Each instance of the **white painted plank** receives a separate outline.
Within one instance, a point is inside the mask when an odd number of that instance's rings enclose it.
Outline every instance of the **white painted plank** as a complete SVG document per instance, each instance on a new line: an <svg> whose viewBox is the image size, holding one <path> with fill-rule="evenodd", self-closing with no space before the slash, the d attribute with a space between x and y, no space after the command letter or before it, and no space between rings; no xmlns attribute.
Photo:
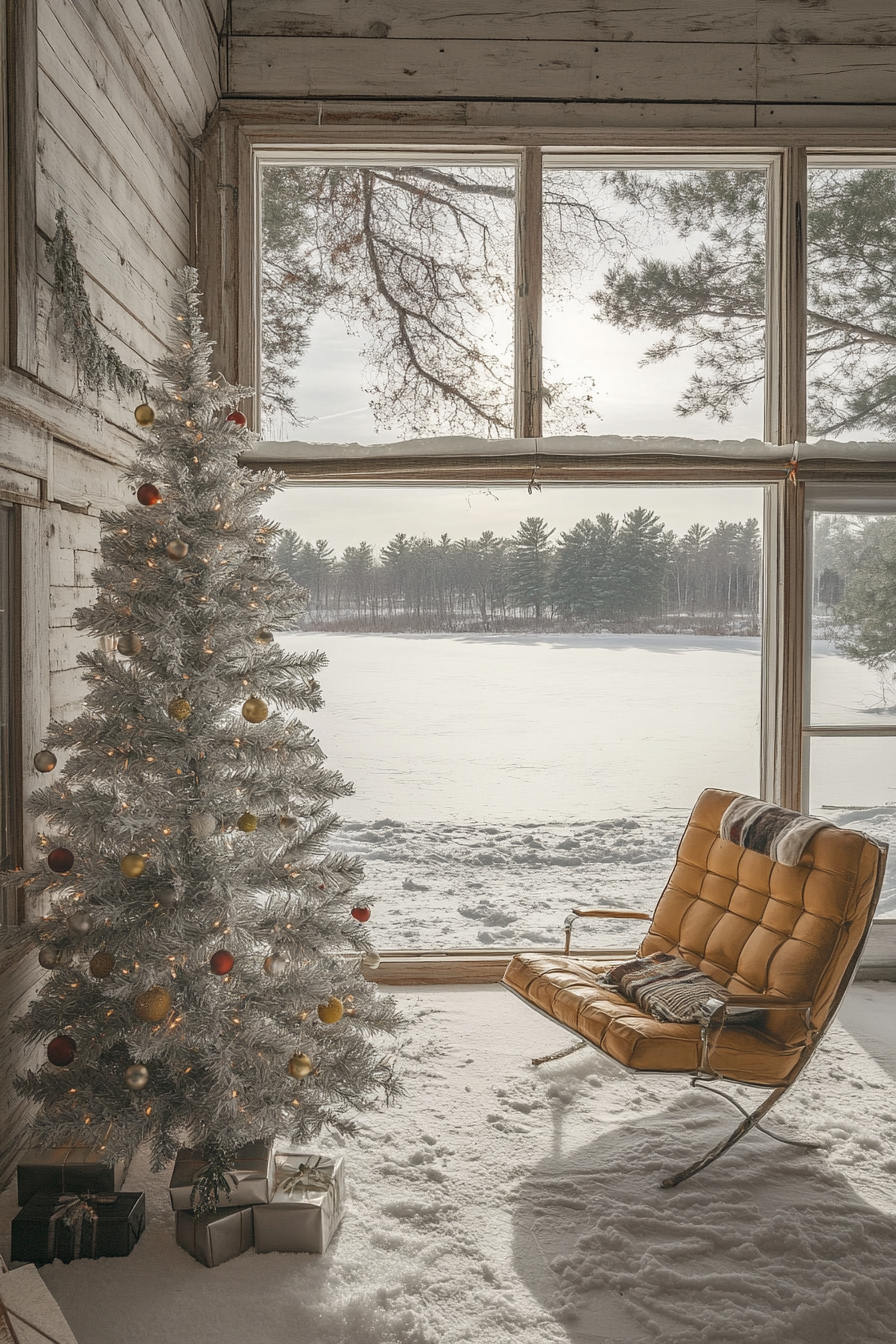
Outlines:
<svg viewBox="0 0 896 1344"><path fill-rule="evenodd" d="M47 432L33 425L8 415L0 415L0 465L28 476L46 479L50 438Z"/></svg>
<svg viewBox="0 0 896 1344"><path fill-rule="evenodd" d="M766 45L758 47L757 66L757 100L766 103L893 104L896 100L896 49L887 47L833 46L791 46Z"/></svg>
<svg viewBox="0 0 896 1344"><path fill-rule="evenodd" d="M356 38L235 38L230 44L230 92L275 97L340 97L379 96L421 98L610 99L632 101L683 99L689 102L753 100L754 94L754 48L747 44L612 43L455 40L390 40L377 45L374 56L368 42Z"/></svg>
<svg viewBox="0 0 896 1344"><path fill-rule="evenodd" d="M120 26L132 55L155 86L160 103L185 137L193 138L203 130L209 110L216 100L217 92L208 76L208 71L202 56L185 51L178 33L164 4L156 0L145 9L139 0L96 0L98 9L111 23L113 15ZM199 71L205 74L208 93L198 77ZM210 25L208 39L212 40Z"/></svg>
<svg viewBox="0 0 896 1344"><path fill-rule="evenodd" d="M52 390L14 371L0 367L0 413L25 418L90 454L117 465L122 465L130 460L136 440L133 432L124 434L114 426L97 421L88 408L78 408Z"/></svg>

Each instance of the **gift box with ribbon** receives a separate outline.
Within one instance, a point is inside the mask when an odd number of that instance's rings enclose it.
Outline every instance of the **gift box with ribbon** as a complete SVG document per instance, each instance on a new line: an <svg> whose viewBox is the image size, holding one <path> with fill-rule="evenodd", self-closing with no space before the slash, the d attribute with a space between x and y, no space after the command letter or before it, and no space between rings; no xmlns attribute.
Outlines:
<svg viewBox="0 0 896 1344"><path fill-rule="evenodd" d="M256 1250L261 1253L277 1251L323 1253L341 1221L345 1199L343 1158L321 1155L281 1152L276 1154L273 1192L270 1201L253 1208Z"/></svg>
<svg viewBox="0 0 896 1344"><path fill-rule="evenodd" d="M55 1148L32 1147L22 1153L17 1166L18 1204L24 1206L35 1194L84 1193L112 1193L122 1189L128 1166L127 1162L108 1163L101 1146L65 1145Z"/></svg>
<svg viewBox="0 0 896 1344"><path fill-rule="evenodd" d="M143 1193L120 1192L99 1194L36 1194L14 1218L11 1225L11 1259L40 1265L59 1259L66 1263L78 1259L125 1256L130 1253L145 1228L145 1198Z"/></svg>
<svg viewBox="0 0 896 1344"><path fill-rule="evenodd" d="M224 1186L220 1188L215 1203L220 1208L245 1206L266 1203L272 1191L273 1149L263 1142L244 1145L235 1155L233 1164L224 1175ZM207 1161L203 1154L195 1150L181 1149L177 1155L169 1186L169 1194L173 1210L191 1210L195 1204L193 1189L196 1180L207 1168Z"/></svg>
<svg viewBox="0 0 896 1344"><path fill-rule="evenodd" d="M251 1205L242 1208L220 1209L198 1214L183 1210L176 1212L176 1238L179 1245L207 1267L218 1266L248 1250L253 1244L253 1211Z"/></svg>

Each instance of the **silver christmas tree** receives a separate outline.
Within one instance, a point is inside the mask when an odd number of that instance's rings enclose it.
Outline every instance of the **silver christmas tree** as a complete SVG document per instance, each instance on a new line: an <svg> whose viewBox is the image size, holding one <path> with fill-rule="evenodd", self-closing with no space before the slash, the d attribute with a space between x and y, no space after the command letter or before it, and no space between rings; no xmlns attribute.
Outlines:
<svg viewBox="0 0 896 1344"><path fill-rule="evenodd" d="M350 895L363 875L358 861L326 848L337 819L329 804L352 791L325 758L302 714L320 707L321 653L287 654L270 632L295 625L305 594L270 558L277 530L258 513L278 478L239 467L237 458L249 442L242 416L227 413L246 392L210 375L211 344L202 330L194 270L179 276L171 354L156 367L162 382L136 416L151 427L129 478L136 502L122 513L104 515L98 601L77 613L77 623L108 646L83 654L85 706L73 723L53 723L34 767L53 771L57 751L62 763L32 803L45 818L45 872L30 880L30 895L41 915L11 935L35 946L48 980L16 1028L47 1047L48 1063L18 1079L21 1091L40 1104L33 1129L36 1142L90 1141L99 1134L110 1161L150 1141L155 1166L166 1163L182 1143L202 1149L218 1171L242 1143L281 1136L303 1144L324 1126L350 1133L353 1112L391 1099L397 1084L373 1038L399 1024L395 1005L364 978L358 962L376 960L366 933L367 908Z"/></svg>

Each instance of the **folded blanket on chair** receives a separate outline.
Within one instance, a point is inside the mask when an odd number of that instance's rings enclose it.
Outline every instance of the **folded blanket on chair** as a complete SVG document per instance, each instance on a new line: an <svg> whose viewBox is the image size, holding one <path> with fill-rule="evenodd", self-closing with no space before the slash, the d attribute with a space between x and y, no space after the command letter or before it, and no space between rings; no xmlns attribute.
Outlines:
<svg viewBox="0 0 896 1344"><path fill-rule="evenodd" d="M779 807L741 794L727 807L720 824L720 837L767 856L773 861L788 866L797 866L800 862L805 846L815 833L830 823L823 820Z"/></svg>
<svg viewBox="0 0 896 1344"><path fill-rule="evenodd" d="M711 998L727 1000L729 991L689 963L672 954L660 952L624 963L597 977L599 983L620 993L660 1021L685 1023L700 1022L708 1016L707 1000Z"/></svg>

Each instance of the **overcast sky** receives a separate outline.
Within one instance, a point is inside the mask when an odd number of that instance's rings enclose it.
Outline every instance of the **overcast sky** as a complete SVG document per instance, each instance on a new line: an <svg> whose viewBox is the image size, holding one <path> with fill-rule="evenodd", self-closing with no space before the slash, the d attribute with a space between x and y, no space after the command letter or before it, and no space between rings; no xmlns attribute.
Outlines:
<svg viewBox="0 0 896 1344"><path fill-rule="evenodd" d="M386 544L398 531L437 538L446 531L452 539L477 538L485 529L504 536L514 533L522 520L531 515L541 516L559 533L585 518L607 510L619 519L628 510L642 505L655 511L667 526L680 534L694 521L713 527L720 519L737 522L762 515L761 487L589 486L575 487L546 484L530 497L525 485L492 487L470 486L321 486L297 484L284 488L264 510L265 515L296 531L303 540L326 539L338 552L363 540L378 548Z"/></svg>

